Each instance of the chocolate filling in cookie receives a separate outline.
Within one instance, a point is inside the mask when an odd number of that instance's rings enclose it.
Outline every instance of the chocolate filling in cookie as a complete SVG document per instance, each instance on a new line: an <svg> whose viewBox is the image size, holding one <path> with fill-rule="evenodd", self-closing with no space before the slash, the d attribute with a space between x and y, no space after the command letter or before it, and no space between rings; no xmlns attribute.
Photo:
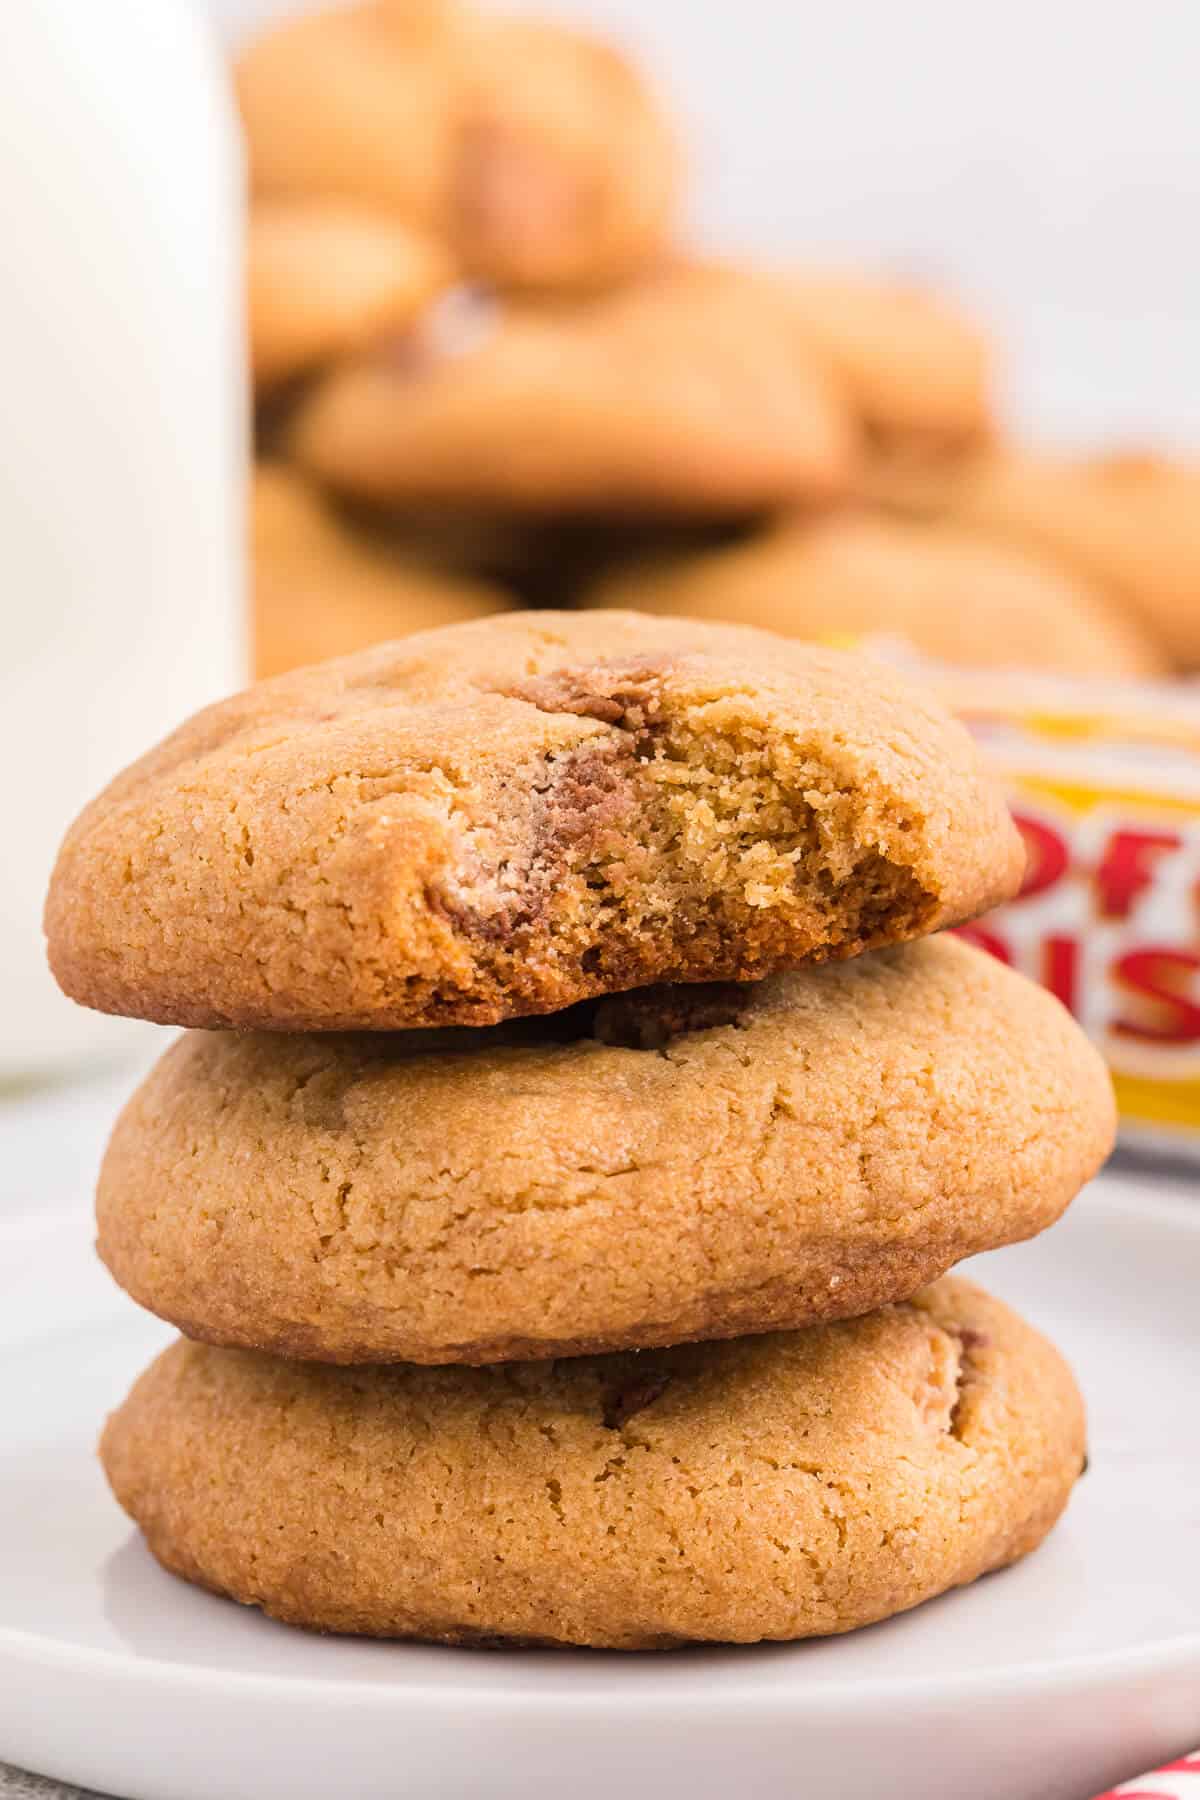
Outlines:
<svg viewBox="0 0 1200 1800"><path fill-rule="evenodd" d="M815 748L771 733L732 707L715 720L674 701L663 680L668 669L614 664L566 670L505 687L505 697L602 723L611 733L545 759L514 791L511 815L481 822L488 850L474 850L475 824L467 826L458 872L427 890L428 905L478 948L508 992L534 992L542 971L527 958L536 931L571 982L594 988L629 987L662 973L663 937L675 940L669 978L682 981L715 969L740 978L761 974L782 958L817 961L856 953L870 944L918 935L929 927L940 901L906 861L915 821L901 811L888 818L868 795L844 790ZM498 857L495 840L508 836Z"/></svg>
<svg viewBox="0 0 1200 1800"><path fill-rule="evenodd" d="M73 827L59 859L46 912L51 964L68 993L90 1005L178 1024L286 1029L383 1029L490 1023L645 984L755 980L779 968L836 959L964 920L1014 891L1023 861L1018 837L964 730L882 667L742 629L598 612L512 615L445 628L267 682L199 715L116 781Z"/></svg>

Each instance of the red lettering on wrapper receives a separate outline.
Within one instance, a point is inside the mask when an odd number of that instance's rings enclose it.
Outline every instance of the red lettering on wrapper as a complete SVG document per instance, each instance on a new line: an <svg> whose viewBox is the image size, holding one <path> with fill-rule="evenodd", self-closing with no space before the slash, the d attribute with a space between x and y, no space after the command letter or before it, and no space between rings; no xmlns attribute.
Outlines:
<svg viewBox="0 0 1200 1800"><path fill-rule="evenodd" d="M1180 849L1183 840L1177 832L1120 830L1112 834L1094 877L1101 917L1112 919L1129 918L1135 899L1153 884L1155 876L1154 865L1161 854Z"/></svg>
<svg viewBox="0 0 1200 1800"><path fill-rule="evenodd" d="M1060 881L1068 871L1070 860L1069 844L1062 836L1043 822L1014 811L1013 818L1024 841L1027 854L1027 866L1017 901L1042 893Z"/></svg>
<svg viewBox="0 0 1200 1800"><path fill-rule="evenodd" d="M1042 947L1042 961L1041 982L1073 1013L1077 1013L1080 946L1077 938L1057 935L1047 937Z"/></svg>
<svg viewBox="0 0 1200 1800"><path fill-rule="evenodd" d="M1179 988L1193 984L1200 973L1200 954L1180 948L1152 947L1128 951L1115 960L1111 972L1114 983L1150 1006L1151 1017L1140 1022L1122 1015L1113 1020L1112 1029L1118 1035L1164 1044L1200 1043L1200 1004Z"/></svg>

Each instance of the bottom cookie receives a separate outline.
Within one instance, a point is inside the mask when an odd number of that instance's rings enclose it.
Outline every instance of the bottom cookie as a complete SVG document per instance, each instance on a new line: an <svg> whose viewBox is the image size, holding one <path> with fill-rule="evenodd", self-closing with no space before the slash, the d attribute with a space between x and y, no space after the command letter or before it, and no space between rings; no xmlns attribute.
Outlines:
<svg viewBox="0 0 1200 1800"><path fill-rule="evenodd" d="M882 1619L1015 1560L1036 1547L1057 1519L1084 1464L1084 1408L1070 1371L1050 1343L975 1285L947 1277L912 1300L858 1319L799 1331L656 1351L483 1368L313 1366L178 1340L143 1375L104 1431L100 1453L114 1492L166 1569L293 1624L329 1631L467 1644L510 1642L649 1650L702 1641L749 1642L833 1634Z"/></svg>

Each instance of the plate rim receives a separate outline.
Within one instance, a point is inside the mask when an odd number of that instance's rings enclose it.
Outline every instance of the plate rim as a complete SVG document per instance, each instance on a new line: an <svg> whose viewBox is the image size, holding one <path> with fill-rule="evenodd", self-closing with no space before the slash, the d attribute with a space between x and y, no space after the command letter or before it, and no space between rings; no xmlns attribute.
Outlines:
<svg viewBox="0 0 1200 1800"><path fill-rule="evenodd" d="M720 1697L721 1682L696 1682L664 1696L631 1683L628 1694L581 1686L568 1691L501 1690L476 1677L452 1685L424 1675L404 1682L358 1678L333 1685L318 1676L288 1676L141 1660L132 1652L104 1651L39 1639L14 1628L0 1626L0 1666L10 1660L27 1669L33 1663L46 1672L103 1680L135 1681L147 1688L201 1693L215 1699L315 1704L358 1707L382 1706L392 1713L405 1704L437 1705L460 1711L464 1704L508 1713L531 1709L563 1715L616 1709L641 1714L712 1707ZM939 1704L980 1697L1013 1698L1034 1689L1040 1695L1107 1686L1109 1682L1162 1677L1193 1666L1200 1680L1200 1630L1131 1649L1077 1655L1052 1662L1033 1659L998 1669L949 1674L834 1680L810 1689L773 1684L769 1688L739 1689L725 1702L739 1713L781 1713L798 1720L807 1711L845 1713L873 1700L884 1706L936 1699ZM670 1653L682 1657L786 1647L786 1645L711 1645ZM592 1652L578 1651L581 1662L595 1655L614 1656L642 1668L647 1652ZM487 1652L489 1658L525 1652Z"/></svg>

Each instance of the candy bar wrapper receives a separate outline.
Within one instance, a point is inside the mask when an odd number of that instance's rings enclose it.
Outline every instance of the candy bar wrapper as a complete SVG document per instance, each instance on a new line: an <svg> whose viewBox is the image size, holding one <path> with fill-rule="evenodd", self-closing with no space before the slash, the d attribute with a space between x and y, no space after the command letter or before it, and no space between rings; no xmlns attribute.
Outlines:
<svg viewBox="0 0 1200 1800"><path fill-rule="evenodd" d="M1103 1052L1115 1079L1123 1145L1200 1162L1200 685L1146 686L1075 681L1029 674L948 670L917 662L893 649L886 652L929 680L972 731L1008 787L1011 806L1026 842L1029 860L1022 893L961 933L1058 994Z"/></svg>

